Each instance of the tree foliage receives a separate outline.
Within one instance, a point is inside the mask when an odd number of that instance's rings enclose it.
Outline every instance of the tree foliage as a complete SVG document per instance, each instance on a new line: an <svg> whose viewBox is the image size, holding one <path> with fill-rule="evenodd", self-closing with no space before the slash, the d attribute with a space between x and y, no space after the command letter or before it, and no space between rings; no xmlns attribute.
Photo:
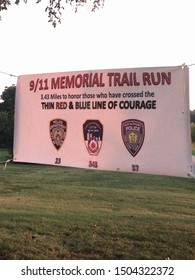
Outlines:
<svg viewBox="0 0 195 280"><path fill-rule="evenodd" d="M48 15L49 20L47 21L51 22L54 27L56 27L56 24L61 22L61 16L63 11L65 7L65 5L69 4L73 6L75 12L77 12L79 7L82 6L86 5L91 4L91 11L95 11L101 7L105 6L104 5L105 0L47 0L46 3L45 11ZM14 4L19 5L22 1L26 4L29 0L12 0L14 1L6 0L0 0L0 12L4 10L7 10L10 6ZM38 4L43 0L35 0L36 4Z"/></svg>
<svg viewBox="0 0 195 280"><path fill-rule="evenodd" d="M3 101L0 105L0 146L3 147L8 148L12 150L13 146L14 118L15 97L16 88L15 86L9 86L11 87L6 87L4 91L1 96L1 98Z"/></svg>
<svg viewBox="0 0 195 280"><path fill-rule="evenodd" d="M9 113L13 114L14 113L15 99L15 95L16 87L13 85L9 87L6 87L1 96L1 98L3 101L0 105L0 111L7 111L5 112Z"/></svg>
<svg viewBox="0 0 195 280"><path fill-rule="evenodd" d="M190 112L190 117L191 123L194 123L195 125L195 110L194 110Z"/></svg>
<svg viewBox="0 0 195 280"><path fill-rule="evenodd" d="M195 123L191 123L191 134L192 142L195 142Z"/></svg>
<svg viewBox="0 0 195 280"><path fill-rule="evenodd" d="M195 110L194 110L190 112L191 127L191 132L192 142L195 142Z"/></svg>

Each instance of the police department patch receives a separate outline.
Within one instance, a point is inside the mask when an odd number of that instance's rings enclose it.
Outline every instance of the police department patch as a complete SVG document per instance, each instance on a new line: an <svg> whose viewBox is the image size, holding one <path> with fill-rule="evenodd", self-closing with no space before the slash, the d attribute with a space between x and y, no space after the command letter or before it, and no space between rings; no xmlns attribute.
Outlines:
<svg viewBox="0 0 195 280"><path fill-rule="evenodd" d="M53 144L56 149L59 150L63 144L66 136L67 126L67 124L65 120L59 119L54 119L50 121L49 130L50 128L50 136Z"/></svg>
<svg viewBox="0 0 195 280"><path fill-rule="evenodd" d="M86 147L90 155L92 155L97 156L100 151L102 145L103 135L103 126L99 120L87 120L83 125L83 134Z"/></svg>
<svg viewBox="0 0 195 280"><path fill-rule="evenodd" d="M127 149L132 156L135 157L140 150L143 144L145 136L145 127L144 122L141 121L136 119L130 119L123 121L121 124L121 132L123 141Z"/></svg>

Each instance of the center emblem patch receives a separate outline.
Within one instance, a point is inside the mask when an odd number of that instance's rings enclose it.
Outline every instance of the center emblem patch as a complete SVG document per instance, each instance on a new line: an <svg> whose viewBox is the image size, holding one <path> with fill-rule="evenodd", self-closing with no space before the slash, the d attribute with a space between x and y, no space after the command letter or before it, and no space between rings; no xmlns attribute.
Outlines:
<svg viewBox="0 0 195 280"><path fill-rule="evenodd" d="M121 132L123 141L127 149L132 156L135 157L140 150L143 144L145 136L145 127L144 122L141 121L136 119L130 119L123 121L121 124Z"/></svg>
<svg viewBox="0 0 195 280"><path fill-rule="evenodd" d="M90 155L97 156L100 151L102 145L103 135L103 126L99 120L87 120L83 125L83 132L85 144L88 151Z"/></svg>
<svg viewBox="0 0 195 280"><path fill-rule="evenodd" d="M63 144L66 136L67 126L67 124L65 120L59 119L53 119L55 120L51 120L50 123L49 130L50 128L50 136L53 144L56 149L59 150Z"/></svg>

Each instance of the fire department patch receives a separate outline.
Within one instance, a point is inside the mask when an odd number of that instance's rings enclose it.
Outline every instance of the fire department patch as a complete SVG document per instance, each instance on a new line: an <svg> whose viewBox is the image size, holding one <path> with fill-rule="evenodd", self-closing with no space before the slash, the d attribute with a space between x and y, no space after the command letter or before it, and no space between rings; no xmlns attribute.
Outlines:
<svg viewBox="0 0 195 280"><path fill-rule="evenodd" d="M87 120L83 125L83 132L85 144L88 151L90 155L97 156L99 153L102 145L103 137L103 126L99 120Z"/></svg>
<svg viewBox="0 0 195 280"><path fill-rule="evenodd" d="M50 136L53 144L56 149L59 150L63 144L66 136L67 126L67 124L65 120L59 119L55 119L50 121L49 130L50 128Z"/></svg>
<svg viewBox="0 0 195 280"><path fill-rule="evenodd" d="M132 156L135 157L140 150L143 144L145 136L145 127L144 122L141 121L136 119L128 119L130 120L126 120L121 123L121 132L123 141L127 149Z"/></svg>

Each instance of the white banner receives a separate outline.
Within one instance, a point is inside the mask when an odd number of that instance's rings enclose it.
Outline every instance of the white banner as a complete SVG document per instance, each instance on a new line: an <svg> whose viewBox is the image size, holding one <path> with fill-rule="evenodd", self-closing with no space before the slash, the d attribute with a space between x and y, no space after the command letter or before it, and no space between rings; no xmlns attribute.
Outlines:
<svg viewBox="0 0 195 280"><path fill-rule="evenodd" d="M16 96L14 144L14 162L25 162L107 170L179 176L186 177L190 175L192 162L191 147L189 109L189 93L188 68L184 66L173 67L122 69L101 70L27 75L20 76L18 80Z"/></svg>

